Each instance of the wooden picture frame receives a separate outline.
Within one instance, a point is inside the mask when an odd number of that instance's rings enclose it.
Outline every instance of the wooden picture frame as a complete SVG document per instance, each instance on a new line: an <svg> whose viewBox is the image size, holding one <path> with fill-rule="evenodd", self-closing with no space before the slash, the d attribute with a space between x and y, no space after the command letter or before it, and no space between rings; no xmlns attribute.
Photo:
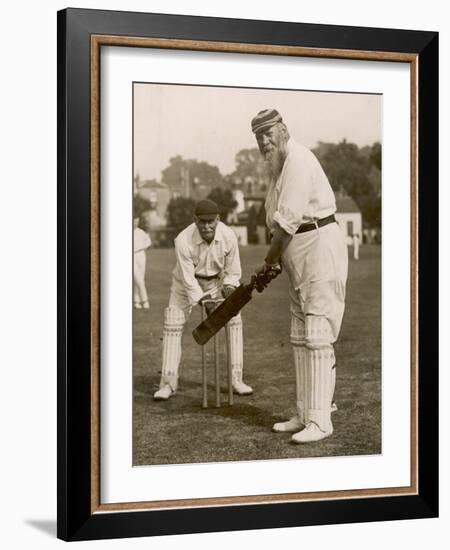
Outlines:
<svg viewBox="0 0 450 550"><path fill-rule="evenodd" d="M58 13L58 537L67 540L79 540L250 529L433 517L438 515L438 237L438 34L431 32L350 27L76 9L67 9ZM123 503L113 506L101 503L100 494L100 268L100 51L106 46L235 53L394 62L409 64L411 72L411 379L411 486L320 493L223 497L217 499Z"/></svg>

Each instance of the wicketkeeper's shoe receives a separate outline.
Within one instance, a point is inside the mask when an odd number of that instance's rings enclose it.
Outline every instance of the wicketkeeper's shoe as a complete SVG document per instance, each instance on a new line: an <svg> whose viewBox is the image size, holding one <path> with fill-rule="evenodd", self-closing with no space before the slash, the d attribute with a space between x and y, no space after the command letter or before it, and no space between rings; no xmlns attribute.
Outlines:
<svg viewBox="0 0 450 550"><path fill-rule="evenodd" d="M234 393L238 394L239 395L250 395L253 393L253 389L242 381L234 380L232 384L233 389Z"/></svg>
<svg viewBox="0 0 450 550"><path fill-rule="evenodd" d="M309 422L303 430L296 433L292 436L291 440L296 443L307 443L319 441L325 438L330 436L333 432L333 428L331 422L328 430L326 431L321 430L318 425L314 422Z"/></svg>
<svg viewBox="0 0 450 550"><path fill-rule="evenodd" d="M301 422L299 416L297 415L285 422L275 423L272 428L274 432L298 432L304 429L305 425Z"/></svg>
<svg viewBox="0 0 450 550"><path fill-rule="evenodd" d="M154 393L154 400L168 400L171 396L175 394L175 393L170 386L170 385L167 384Z"/></svg>

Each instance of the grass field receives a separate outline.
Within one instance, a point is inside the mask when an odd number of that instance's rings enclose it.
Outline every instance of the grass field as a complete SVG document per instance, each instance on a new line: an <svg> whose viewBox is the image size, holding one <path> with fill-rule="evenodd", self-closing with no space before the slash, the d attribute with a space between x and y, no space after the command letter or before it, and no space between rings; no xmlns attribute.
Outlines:
<svg viewBox="0 0 450 550"><path fill-rule="evenodd" d="M381 452L381 248L376 246L365 246L360 248L360 261L350 260L346 308L340 339L335 347L337 360L337 380L335 398L339 410L333 414L334 434L325 440L307 445L290 444L290 434L276 434L271 431L272 423L289 418L295 411L295 376L289 339L290 319L286 275L279 276L263 294L256 294L242 312L244 327L244 379L254 388L254 394L248 397L234 396L234 406L226 405L226 371L222 354L223 407L213 407L214 391L211 384L209 395L210 409L201 409L201 349L190 335L200 318L199 308L195 308L184 332L182 361L178 393L167 402L155 402L152 397L159 384L161 363L163 312L167 305L174 258L173 249L150 249L147 258L147 283L150 293L151 310L134 310L134 340L133 465L237 461L263 459L377 454ZM262 261L266 246L250 246L241 249L244 282ZM208 350L208 357L212 360L212 350ZM212 367L208 379L213 380Z"/></svg>

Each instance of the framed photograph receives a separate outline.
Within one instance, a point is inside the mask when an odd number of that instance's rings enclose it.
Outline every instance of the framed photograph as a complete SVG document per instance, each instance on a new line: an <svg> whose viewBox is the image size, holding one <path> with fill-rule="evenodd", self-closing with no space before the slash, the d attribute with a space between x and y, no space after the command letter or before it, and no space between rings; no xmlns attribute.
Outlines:
<svg viewBox="0 0 450 550"><path fill-rule="evenodd" d="M58 537L66 541L435 517L438 513L438 292L437 288L438 136L438 34L433 32L350 27L75 9L58 12Z"/></svg>

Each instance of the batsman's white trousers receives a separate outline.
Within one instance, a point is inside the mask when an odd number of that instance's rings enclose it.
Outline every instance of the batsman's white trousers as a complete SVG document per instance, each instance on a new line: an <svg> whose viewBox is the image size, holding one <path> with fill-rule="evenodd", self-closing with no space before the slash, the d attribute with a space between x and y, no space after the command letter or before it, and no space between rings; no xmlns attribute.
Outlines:
<svg viewBox="0 0 450 550"><path fill-rule="evenodd" d="M323 431L328 432L332 429L330 413L335 381L335 361L333 343L337 340L341 327L345 306L345 288L348 270L348 251L341 231L336 222L315 230L295 235L282 255L282 264L288 275L290 283L291 336L296 374L296 403L298 415L304 425L313 420Z"/></svg>
<svg viewBox="0 0 450 550"><path fill-rule="evenodd" d="M165 311L163 337L162 370L160 384L160 389L168 383L172 390L176 392L178 385L179 367L181 359L181 344L183 328L190 316L193 307L190 302L183 286L173 279L170 293L169 304ZM227 328L230 345L229 351L232 368L233 381L242 382L243 362L243 346L242 321L240 313L229 321ZM219 278L208 281L199 279L199 284L204 292L210 294L212 299L221 299L222 282Z"/></svg>

